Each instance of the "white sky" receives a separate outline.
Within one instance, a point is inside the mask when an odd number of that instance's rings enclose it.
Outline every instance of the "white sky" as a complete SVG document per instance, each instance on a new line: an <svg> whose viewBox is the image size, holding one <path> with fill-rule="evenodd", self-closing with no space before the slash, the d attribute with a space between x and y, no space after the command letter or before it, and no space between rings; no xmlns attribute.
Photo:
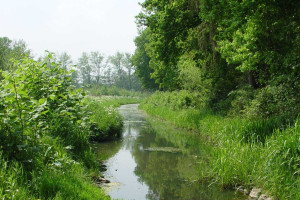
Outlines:
<svg viewBox="0 0 300 200"><path fill-rule="evenodd" d="M38 56L44 54L44 50L59 52L65 51L71 55L73 60L77 59L83 51L89 52L97 50L106 55L112 55L117 51L134 53L135 46L133 41L137 34L137 30L134 18L142 8L137 4L143 0L0 0L0 38L5 36L16 40L23 39L32 51L34 56Z"/></svg>

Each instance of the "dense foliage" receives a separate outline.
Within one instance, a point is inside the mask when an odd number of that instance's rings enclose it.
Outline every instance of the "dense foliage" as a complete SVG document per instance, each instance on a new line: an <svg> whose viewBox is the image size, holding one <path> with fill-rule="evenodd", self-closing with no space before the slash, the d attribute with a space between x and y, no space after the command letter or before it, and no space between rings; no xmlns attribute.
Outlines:
<svg viewBox="0 0 300 200"><path fill-rule="evenodd" d="M242 97L236 94L242 93L247 95L247 100L243 101L240 106L244 113L249 112L253 115L262 115L268 117L272 115L279 115L283 113L291 118L295 118L299 112L300 87L299 76L299 48L300 44L299 39L299 2L294 0L284 1L257 1L247 0L243 1L231 0L179 0L169 1L147 0L141 3L143 10L137 17L137 23L140 28L140 34L136 39L137 48L133 58L139 76L144 87L156 88L153 81L163 90L171 90L184 89L199 92L206 96L210 107L220 110L235 108L237 99ZM246 90L248 84L252 88Z"/></svg>

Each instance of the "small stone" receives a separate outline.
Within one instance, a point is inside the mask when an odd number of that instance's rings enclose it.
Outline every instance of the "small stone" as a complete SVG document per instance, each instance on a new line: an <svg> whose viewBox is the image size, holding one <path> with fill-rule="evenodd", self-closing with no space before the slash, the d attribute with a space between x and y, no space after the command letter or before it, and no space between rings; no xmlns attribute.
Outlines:
<svg viewBox="0 0 300 200"><path fill-rule="evenodd" d="M236 189L236 190L242 193L244 192L244 189L241 187L237 188Z"/></svg>
<svg viewBox="0 0 300 200"><path fill-rule="evenodd" d="M105 183L110 183L111 181L107 179L106 178Z"/></svg>
<svg viewBox="0 0 300 200"><path fill-rule="evenodd" d="M251 200L258 200L259 196L260 198L261 193L261 189L257 188L253 188L250 193L249 198Z"/></svg>
<svg viewBox="0 0 300 200"><path fill-rule="evenodd" d="M269 200L269 198L266 194L262 194L259 198L258 200Z"/></svg>
<svg viewBox="0 0 300 200"><path fill-rule="evenodd" d="M110 180L106 179L102 177L101 177L97 180L101 183L110 183Z"/></svg>
<svg viewBox="0 0 300 200"><path fill-rule="evenodd" d="M244 196L245 195L249 195L249 193L250 193L248 189L243 189Z"/></svg>

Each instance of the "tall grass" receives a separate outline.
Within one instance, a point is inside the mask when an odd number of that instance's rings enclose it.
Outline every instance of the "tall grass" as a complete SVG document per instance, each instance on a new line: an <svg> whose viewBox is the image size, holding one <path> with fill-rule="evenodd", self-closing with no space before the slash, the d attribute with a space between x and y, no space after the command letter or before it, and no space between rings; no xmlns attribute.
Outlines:
<svg viewBox="0 0 300 200"><path fill-rule="evenodd" d="M232 188L242 186L247 188L260 187L271 195L280 199L300 199L300 179L299 175L300 171L300 140L299 117L295 122L291 123L281 118L257 119L249 119L238 117L228 117L216 114L207 109L203 109L190 107L183 107L178 109L174 109L174 102L165 103L166 96L160 102L158 93L144 101L140 107L151 115L159 117L169 121L179 127L197 130L199 134L207 136L212 148L208 152L208 156L210 167L207 171L205 177L210 176L213 182L221 185L225 188ZM164 93L165 96L173 94L170 93Z"/></svg>

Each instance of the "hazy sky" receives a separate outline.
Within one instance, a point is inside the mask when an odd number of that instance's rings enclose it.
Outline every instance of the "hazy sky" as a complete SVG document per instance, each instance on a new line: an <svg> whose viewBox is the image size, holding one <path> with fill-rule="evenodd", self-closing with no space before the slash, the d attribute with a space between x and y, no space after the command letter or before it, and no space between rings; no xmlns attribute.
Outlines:
<svg viewBox="0 0 300 200"><path fill-rule="evenodd" d="M107 55L113 54L117 51L128 52L133 53L135 48L133 40L137 34L137 30L134 15L135 17L142 8L137 4L143 0L0 0L0 37L6 36L12 39L23 39L36 56L43 54L45 50L56 52L66 51L75 59L79 57L83 51L93 51L97 50Z"/></svg>

